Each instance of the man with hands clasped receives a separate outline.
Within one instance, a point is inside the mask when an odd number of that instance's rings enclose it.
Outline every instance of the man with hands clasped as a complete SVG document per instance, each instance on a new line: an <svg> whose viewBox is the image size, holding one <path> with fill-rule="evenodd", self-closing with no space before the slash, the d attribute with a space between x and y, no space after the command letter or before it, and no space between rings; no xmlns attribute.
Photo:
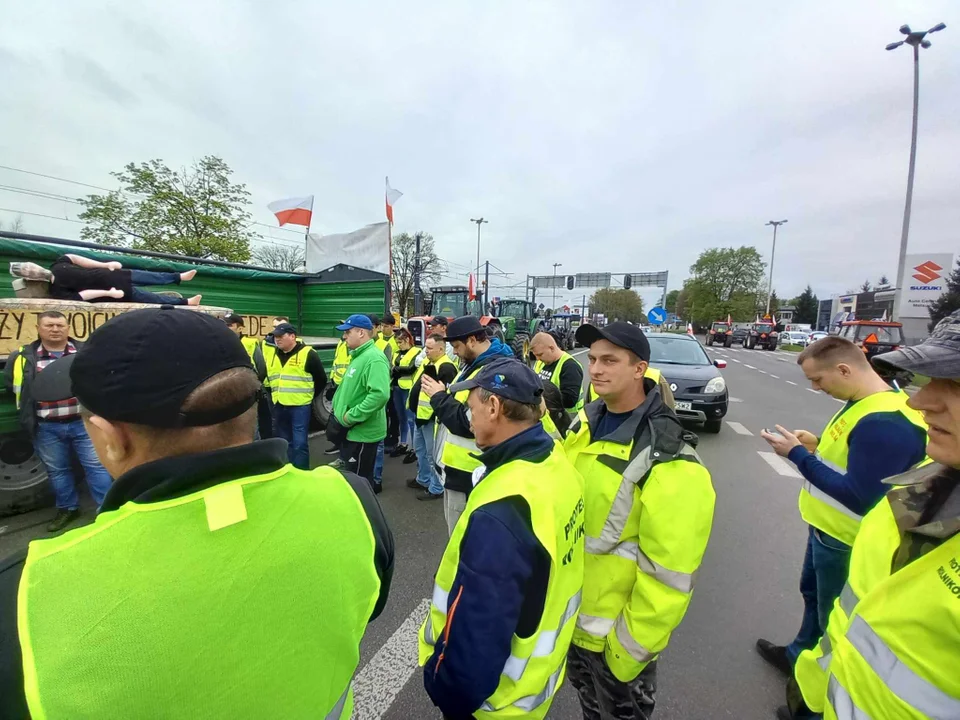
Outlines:
<svg viewBox="0 0 960 720"><path fill-rule="evenodd" d="M926 426L920 413L907 406L907 393L892 388L875 372L860 349L844 338L831 336L815 342L799 354L797 361L813 388L846 403L828 423L820 439L807 430L789 431L777 424L776 431L764 430L760 436L781 456L795 463L804 480L799 499L800 514L810 527L799 587L804 600L804 614L798 635L788 646L780 646L764 639L757 640L757 650L765 660L789 676L801 652L814 647L825 630L829 613L847 578L851 549L863 516L877 504L888 489L882 480L903 472L924 461L927 436Z"/></svg>

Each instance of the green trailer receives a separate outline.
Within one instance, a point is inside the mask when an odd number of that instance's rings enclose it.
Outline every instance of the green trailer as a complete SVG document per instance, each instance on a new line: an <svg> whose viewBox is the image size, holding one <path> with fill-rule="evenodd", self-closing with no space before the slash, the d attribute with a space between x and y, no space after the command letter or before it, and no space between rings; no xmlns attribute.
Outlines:
<svg viewBox="0 0 960 720"><path fill-rule="evenodd" d="M77 253L100 260L117 260L129 269L180 271L197 269L197 277L189 283L190 294L203 294L202 310L220 316L228 310L243 316L246 334L262 338L271 331L274 316L289 316L304 342L317 349L329 376L335 349L340 334L335 327L347 316L354 313L382 313L389 305L389 278L382 274L341 264L313 274L292 273L239 264L208 262L196 259L94 245L68 240L0 231L0 269L6 270L11 262L33 262L46 267L65 253ZM84 303L17 296L11 279L0 283L0 368L4 367L10 353L36 339L36 315L47 309L58 309L66 315L71 337L82 341L109 318L121 312L144 306L131 303ZM14 396L0 387L0 516L21 512L49 503L51 499L45 468L35 454L30 439L20 430ZM330 403L319 397L315 403L315 422L322 427L329 416Z"/></svg>

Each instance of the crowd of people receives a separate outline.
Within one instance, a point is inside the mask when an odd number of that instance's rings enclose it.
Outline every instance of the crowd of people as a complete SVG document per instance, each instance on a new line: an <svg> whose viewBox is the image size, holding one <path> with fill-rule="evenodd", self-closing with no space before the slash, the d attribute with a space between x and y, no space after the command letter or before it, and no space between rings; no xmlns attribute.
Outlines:
<svg viewBox="0 0 960 720"><path fill-rule="evenodd" d="M627 323L580 327L575 337L587 350L589 376L547 333L534 337L532 370L474 317L432 318L420 343L389 316L350 315L337 328L343 334L332 365L330 390L319 356L299 340L288 318L277 318L267 339L245 337L241 317L215 318L170 307L125 312L94 331L85 347L69 338L57 312L39 317L39 340L10 358L6 377L57 490L57 531L74 520L77 507L72 471L58 467L56 454L77 450L99 511L96 523L32 543L27 551L0 563L0 717L350 717L360 641L389 598L395 543L378 501L385 453L418 466L404 484L426 501L442 499L448 536L418 640L424 690L445 718L545 717L562 682L570 680L587 720L650 719L655 707L659 657L687 610L713 526L715 494L710 474L696 452L697 438L677 420L641 329ZM757 651L788 678L780 718L960 718L957 663L960 632L960 312L940 323L929 340L873 360L930 378L912 398L879 378L861 351L842 338L828 337L803 350L797 361L813 387L845 402L821 434L777 426L762 437L804 475L798 510L810 527L800 579L805 611L794 641L781 645L761 638ZM335 462L312 469L307 444L310 404L330 391L333 411L326 431Z"/></svg>

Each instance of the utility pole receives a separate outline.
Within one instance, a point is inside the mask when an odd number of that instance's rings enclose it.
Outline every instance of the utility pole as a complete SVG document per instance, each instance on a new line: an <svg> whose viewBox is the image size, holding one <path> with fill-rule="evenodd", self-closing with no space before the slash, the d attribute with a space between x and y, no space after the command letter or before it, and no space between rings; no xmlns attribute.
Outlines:
<svg viewBox="0 0 960 720"><path fill-rule="evenodd" d="M899 321L903 290L902 284L908 241L912 202L917 143L919 89L919 47L928 48L932 45L924 36L945 29L945 23L940 23L926 31L912 31L908 25L901 26L899 31L906 36L905 40L887 44L886 51L894 50L905 43L913 47L913 67L914 71L912 129L905 206L903 218L892 320Z"/></svg>
<svg viewBox="0 0 960 720"><path fill-rule="evenodd" d="M471 218L471 222L476 223L477 227L477 243L476 266L475 276L477 284L479 284L480 258L481 238L481 225L489 222L482 217L475 219Z"/></svg>
<svg viewBox="0 0 960 720"><path fill-rule="evenodd" d="M582 303L581 322L582 323L585 321L586 317L586 297L587 296L583 295Z"/></svg>
<svg viewBox="0 0 960 720"><path fill-rule="evenodd" d="M485 277L484 282L483 301L490 305L489 278L489 269L490 265L489 260L485 262ZM481 303L481 312L483 315L483 303Z"/></svg>
<svg viewBox="0 0 960 720"><path fill-rule="evenodd" d="M556 309L556 286L557 268L563 265L561 263L553 263L553 271L553 292L552 309L555 313Z"/></svg>
<svg viewBox="0 0 960 720"><path fill-rule="evenodd" d="M769 226L772 225L774 229L772 250L771 255L767 302L766 307L766 316L770 316L772 295L773 291L773 277L775 250L776 244L777 229L779 226L788 222L789 221L785 219L780 221L770 221L765 225Z"/></svg>
<svg viewBox="0 0 960 720"><path fill-rule="evenodd" d="M422 291L420 282L421 268L421 244L422 234L418 231L415 235L415 255L414 278L414 315L419 316L422 312Z"/></svg>

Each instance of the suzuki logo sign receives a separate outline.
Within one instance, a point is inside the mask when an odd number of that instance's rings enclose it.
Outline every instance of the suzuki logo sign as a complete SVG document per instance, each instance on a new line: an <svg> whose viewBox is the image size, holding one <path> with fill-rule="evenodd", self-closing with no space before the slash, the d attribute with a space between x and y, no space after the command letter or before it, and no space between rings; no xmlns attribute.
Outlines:
<svg viewBox="0 0 960 720"><path fill-rule="evenodd" d="M929 306L938 299L947 288L944 276L945 269L952 267L954 260L953 255L948 253L927 253L906 256L903 277L899 278L898 289L900 296L900 318L921 318L929 321Z"/></svg>
<svg viewBox="0 0 960 720"><path fill-rule="evenodd" d="M926 286L941 277L939 271L943 271L943 267L929 260L913 268L916 272L912 277Z"/></svg>

